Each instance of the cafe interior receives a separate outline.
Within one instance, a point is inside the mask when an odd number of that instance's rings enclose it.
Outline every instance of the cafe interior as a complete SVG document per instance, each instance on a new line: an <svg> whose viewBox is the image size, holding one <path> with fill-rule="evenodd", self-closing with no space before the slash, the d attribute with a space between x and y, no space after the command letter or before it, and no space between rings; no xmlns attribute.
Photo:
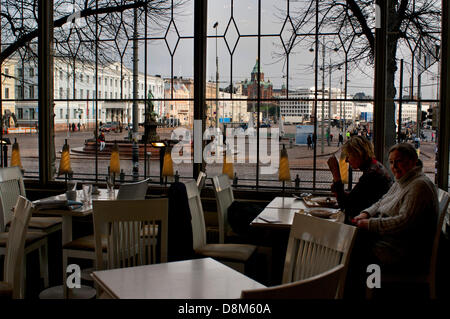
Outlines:
<svg viewBox="0 0 450 319"><path fill-rule="evenodd" d="M317 299L384 300L401 294L425 300L448 297L449 237L450 68L449 33L449 5L447 1L320 1L268 1L198 0L108 1L21 0L1 2L0 77L1 147L0 190L0 299ZM423 255L414 254L416 240L409 243L412 256L400 257L401 268L385 266L383 259L363 263L362 275L355 265L370 248L361 248L365 235L401 237L394 227L409 227L414 238L424 238L422 229L414 229L416 214L432 222ZM357 138L368 142L373 154L369 157L388 172L391 183L375 200L371 195L380 189L366 182L367 167L352 162L349 148ZM373 207L403 186L402 172L423 171L418 179L429 188L412 199L403 192L383 215ZM413 147L414 166L407 167L404 148L390 149L399 142ZM356 215L348 213L355 202L363 203ZM415 258L425 260L426 267L415 269ZM361 194L365 192L344 203L342 195ZM295 109L306 108L305 115L292 115ZM335 171L343 188L336 190ZM412 104L413 116L405 117ZM329 158L337 159L334 170Z"/></svg>

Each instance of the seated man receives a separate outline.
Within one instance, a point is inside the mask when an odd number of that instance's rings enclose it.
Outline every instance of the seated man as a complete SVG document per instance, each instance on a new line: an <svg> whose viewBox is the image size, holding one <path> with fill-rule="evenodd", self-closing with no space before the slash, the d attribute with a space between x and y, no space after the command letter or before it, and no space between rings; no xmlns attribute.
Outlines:
<svg viewBox="0 0 450 319"><path fill-rule="evenodd" d="M438 209L437 189L431 180L423 174L421 163L418 159L416 151L412 145L407 143L400 143L392 147L389 152L389 161L391 170L395 178L395 183L381 199L354 218L354 223L362 230L358 235L352 255L351 267L358 267L351 270L362 275L368 264L373 263L380 265L382 271L390 268L400 269L404 271L420 271L427 268L430 259L431 249L436 228ZM359 278L365 282L365 279Z"/></svg>

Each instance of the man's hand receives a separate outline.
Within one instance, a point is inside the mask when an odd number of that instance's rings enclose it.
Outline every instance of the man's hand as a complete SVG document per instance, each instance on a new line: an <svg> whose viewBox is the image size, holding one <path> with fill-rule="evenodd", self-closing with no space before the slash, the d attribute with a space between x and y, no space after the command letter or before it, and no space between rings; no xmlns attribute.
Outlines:
<svg viewBox="0 0 450 319"><path fill-rule="evenodd" d="M341 179L338 161L334 155L330 156L327 162L328 165L331 172L333 176L333 181L336 182L340 181Z"/></svg>
<svg viewBox="0 0 450 319"><path fill-rule="evenodd" d="M350 221L353 223L359 228L368 229L369 223L369 214L365 212L363 212L357 216L353 219Z"/></svg>

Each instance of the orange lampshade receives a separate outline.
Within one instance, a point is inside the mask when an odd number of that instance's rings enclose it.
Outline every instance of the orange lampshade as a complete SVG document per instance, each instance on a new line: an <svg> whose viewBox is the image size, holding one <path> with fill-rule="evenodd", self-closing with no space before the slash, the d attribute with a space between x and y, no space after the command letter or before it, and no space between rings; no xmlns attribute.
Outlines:
<svg viewBox="0 0 450 319"><path fill-rule="evenodd" d="M120 164L119 149L116 143L115 143L112 150L110 160L110 173L115 173L120 174Z"/></svg>
<svg viewBox="0 0 450 319"><path fill-rule="evenodd" d="M67 174L72 172L70 160L70 149L68 144L67 143L63 146L60 163L58 174L58 175L63 174Z"/></svg>
<svg viewBox="0 0 450 319"><path fill-rule="evenodd" d="M171 149L167 148L165 153L164 156L163 165L162 176L174 176L173 165L172 157L171 156Z"/></svg>
<svg viewBox="0 0 450 319"><path fill-rule="evenodd" d="M280 152L280 157L279 176L279 181L291 181L290 171L289 164L288 156L287 151L283 144L283 148Z"/></svg>
<svg viewBox="0 0 450 319"><path fill-rule="evenodd" d="M222 173L228 175L229 179L233 179L234 173L233 161L227 161L227 154L224 154L223 164ZM228 155L230 160L232 159L232 158L229 153Z"/></svg>
<svg viewBox="0 0 450 319"><path fill-rule="evenodd" d="M15 141L12 147L11 164L10 164L12 167L15 166L22 168L21 160L20 155L19 145L18 145L17 141Z"/></svg>

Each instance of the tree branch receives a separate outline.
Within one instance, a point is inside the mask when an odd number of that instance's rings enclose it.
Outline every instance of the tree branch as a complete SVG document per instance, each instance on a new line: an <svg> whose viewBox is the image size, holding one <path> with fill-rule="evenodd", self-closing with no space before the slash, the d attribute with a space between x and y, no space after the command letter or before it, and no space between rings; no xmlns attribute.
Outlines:
<svg viewBox="0 0 450 319"><path fill-rule="evenodd" d="M149 1L137 1L132 3L116 6L104 7L97 10L90 8L85 9L80 12L80 18L84 18L98 14L107 14L117 12L122 12L129 9L138 8L143 7L147 5ZM0 64L2 63L16 51L24 46L38 36L38 29L33 30L21 36L13 43L4 49L0 54ZM69 22L68 20L71 15L67 15L56 20L55 20L53 24L54 28L58 28Z"/></svg>
<svg viewBox="0 0 450 319"><path fill-rule="evenodd" d="M366 18L362 12L359 6L355 1L356 0L347 0L347 2L351 11L352 11L354 15L357 19L360 24L363 33L367 39L369 43L371 51L372 52L374 52L375 44L375 40L373 34L371 30L367 24Z"/></svg>

